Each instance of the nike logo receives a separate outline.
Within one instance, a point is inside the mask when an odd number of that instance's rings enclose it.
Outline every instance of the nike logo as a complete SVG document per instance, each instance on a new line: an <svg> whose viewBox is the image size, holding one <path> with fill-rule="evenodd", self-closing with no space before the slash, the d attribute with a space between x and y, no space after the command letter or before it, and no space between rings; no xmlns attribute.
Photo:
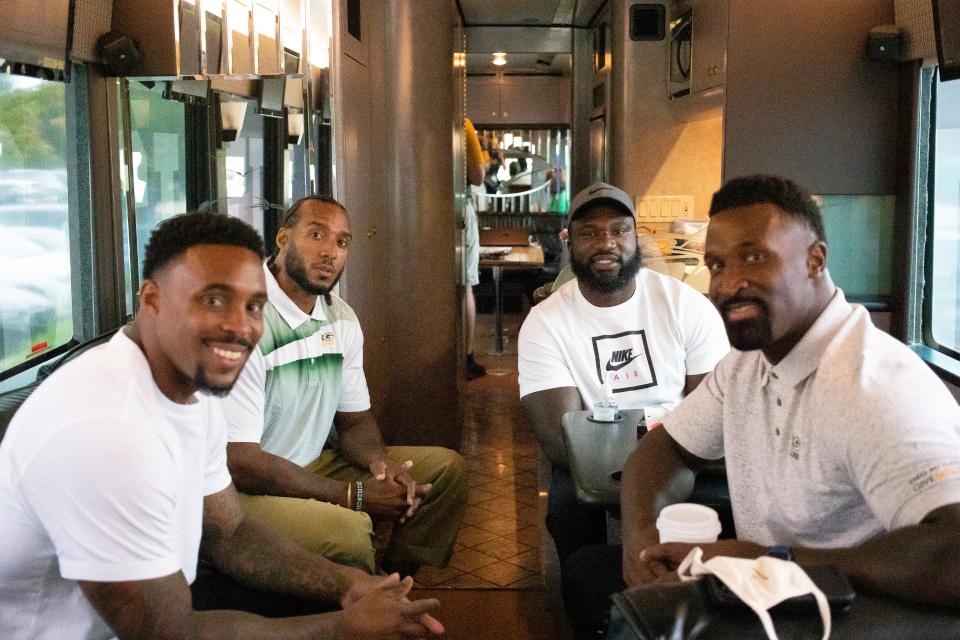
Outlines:
<svg viewBox="0 0 960 640"><path fill-rule="evenodd" d="M605 367L607 371L617 371L627 366L633 361L639 357L639 355L633 355L632 349L626 349L613 351Z"/></svg>

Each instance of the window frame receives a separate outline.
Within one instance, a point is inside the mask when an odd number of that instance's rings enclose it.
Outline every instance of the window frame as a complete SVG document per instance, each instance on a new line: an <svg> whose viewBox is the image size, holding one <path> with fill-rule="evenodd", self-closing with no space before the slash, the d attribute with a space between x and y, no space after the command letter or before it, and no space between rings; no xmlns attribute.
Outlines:
<svg viewBox="0 0 960 640"><path fill-rule="evenodd" d="M929 103L925 111L928 127L928 164L926 180L924 185L927 191L925 218L925 244L923 252L923 298L921 308L921 337L923 345L950 358L960 364L960 351L938 342L933 335L933 305L934 283L933 273L934 251L934 227L936 215L935 204L936 148L937 92L940 81L938 72L931 74L931 87Z"/></svg>
<svg viewBox="0 0 960 640"><path fill-rule="evenodd" d="M85 102L78 99L82 92L77 89L81 86L86 90L85 75L76 72L68 83L61 75L54 74L54 78L39 78L52 82L61 82L64 86L65 137L67 184L68 255L70 264L72 337L62 344L27 358L22 362L6 369L0 369L0 383L16 377L41 366L45 363L59 357L81 342L83 330L82 319L83 314L77 307L83 293L77 289L80 285L80 276L76 271L78 264L82 264L84 258L79 254L85 249L81 246L74 246L74 242L78 235L77 228L80 211L84 209L82 205L89 193L83 193L81 184L78 179L77 152L81 142L78 138L78 121L85 121L88 115Z"/></svg>
<svg viewBox="0 0 960 640"><path fill-rule="evenodd" d="M919 75L920 95L918 108L920 135L917 139L921 147L915 157L920 165L920 172L915 186L918 203L916 229L923 234L914 241L922 246L910 248L921 262L911 275L910 305L912 318L907 323L914 327L910 332L911 340L908 346L935 371L940 378L956 387L960 387L960 352L936 341L932 333L933 310L933 246L934 202L936 150L936 103L939 78L936 67L929 69L922 69ZM921 146L927 144L926 154Z"/></svg>

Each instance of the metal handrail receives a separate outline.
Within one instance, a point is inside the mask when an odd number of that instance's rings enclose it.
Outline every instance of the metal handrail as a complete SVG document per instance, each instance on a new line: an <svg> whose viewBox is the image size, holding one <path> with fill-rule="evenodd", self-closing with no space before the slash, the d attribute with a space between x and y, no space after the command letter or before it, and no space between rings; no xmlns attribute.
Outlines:
<svg viewBox="0 0 960 640"><path fill-rule="evenodd" d="M481 197L492 198L507 198L527 196L542 190L546 188L550 183L549 179L539 186L531 189L527 191L504 194L472 194L477 198Z"/></svg>

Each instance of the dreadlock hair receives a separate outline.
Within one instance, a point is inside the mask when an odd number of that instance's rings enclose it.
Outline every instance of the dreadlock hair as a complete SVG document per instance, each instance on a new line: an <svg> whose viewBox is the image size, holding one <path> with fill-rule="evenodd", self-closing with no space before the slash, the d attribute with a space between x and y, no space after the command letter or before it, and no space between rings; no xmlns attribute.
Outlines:
<svg viewBox="0 0 960 640"><path fill-rule="evenodd" d="M150 279L160 270L191 247L206 244L237 246L251 250L262 260L264 256L263 243L258 233L250 226L240 219L212 213L187 213L170 218L161 222L152 232L146 247L143 270L143 279Z"/></svg>
<svg viewBox="0 0 960 640"><path fill-rule="evenodd" d="M820 209L808 192L791 180L780 176L758 174L749 176L733 178L723 185L713 196L709 212L710 218L728 209L758 204L772 204L793 218L803 221L814 233L819 241L827 242Z"/></svg>

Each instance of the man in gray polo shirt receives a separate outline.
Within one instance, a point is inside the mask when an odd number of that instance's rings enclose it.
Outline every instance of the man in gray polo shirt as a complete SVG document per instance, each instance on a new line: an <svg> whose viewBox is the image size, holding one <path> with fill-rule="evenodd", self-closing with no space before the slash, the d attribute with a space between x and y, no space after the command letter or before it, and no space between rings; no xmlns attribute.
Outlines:
<svg viewBox="0 0 960 640"><path fill-rule="evenodd" d="M721 312L733 350L656 430L644 437L625 467L622 492L624 578L628 585L648 582L673 571L692 545L658 543L655 519L669 485L707 460L725 457L738 539L703 545L706 556L759 557L779 545L778 553L804 564L835 564L860 588L912 601L956 605L960 594L960 408L942 383L908 347L874 327L865 308L848 304L827 271L827 248L820 211L808 194L788 180L767 175L733 179L713 196L705 262L711 271L710 298Z"/></svg>

